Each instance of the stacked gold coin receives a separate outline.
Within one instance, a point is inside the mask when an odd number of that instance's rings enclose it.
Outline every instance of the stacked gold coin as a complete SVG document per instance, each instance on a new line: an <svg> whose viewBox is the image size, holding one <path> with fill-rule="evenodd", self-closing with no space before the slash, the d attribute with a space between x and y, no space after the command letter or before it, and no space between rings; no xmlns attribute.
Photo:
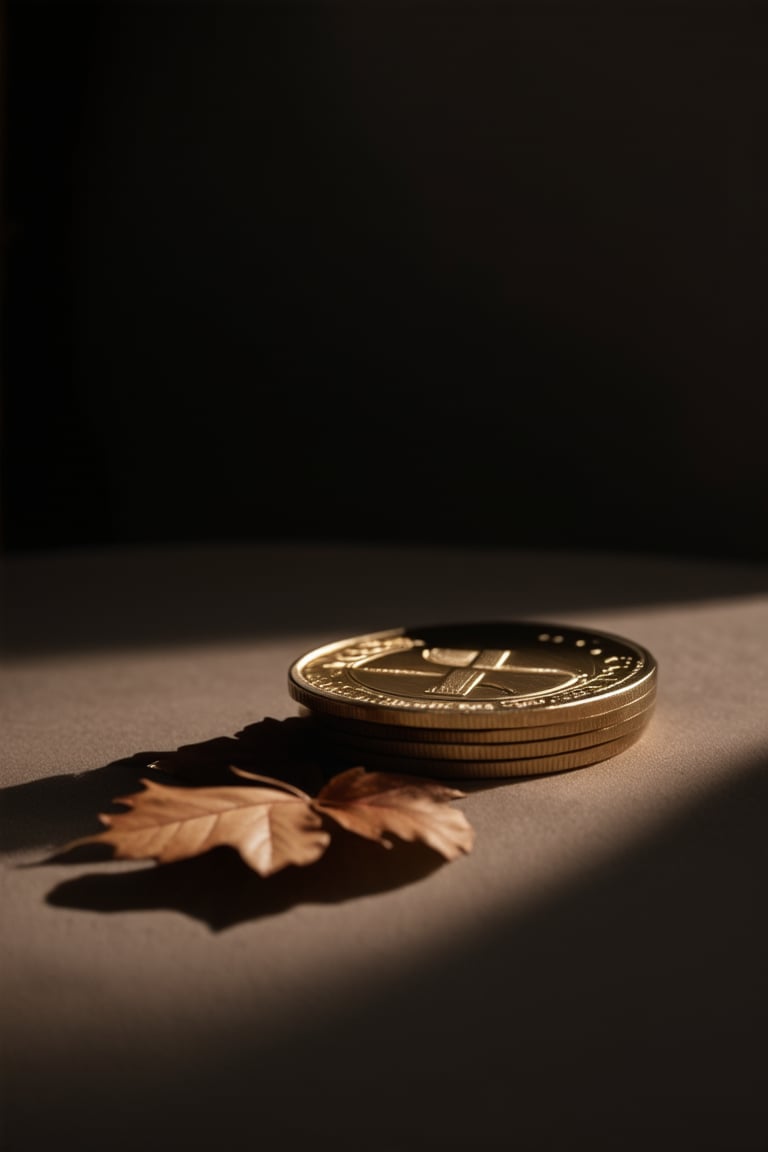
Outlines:
<svg viewBox="0 0 768 1152"><path fill-rule="evenodd" d="M656 699L657 663L649 651L631 640L589 629L525 621L504 621L404 627L340 640L305 653L289 667L289 694L316 720L345 757L372 769L463 778L521 776L569 770L605 760L626 750L642 736L652 715Z"/></svg>

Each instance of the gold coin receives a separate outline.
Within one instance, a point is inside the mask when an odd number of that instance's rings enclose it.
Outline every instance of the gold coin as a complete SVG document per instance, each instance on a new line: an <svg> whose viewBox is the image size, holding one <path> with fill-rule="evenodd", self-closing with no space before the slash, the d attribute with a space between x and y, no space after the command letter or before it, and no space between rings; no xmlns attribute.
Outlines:
<svg viewBox="0 0 768 1152"><path fill-rule="evenodd" d="M354 750L364 757L370 752L378 755L401 756L429 760L500 761L553 755L596 746L631 734L643 728L650 720L652 709L645 709L633 717L601 729L541 740L523 740L507 743L441 743L401 740L384 740L346 733L340 729L333 730L332 743Z"/></svg>
<svg viewBox="0 0 768 1152"><path fill-rule="evenodd" d="M605 728L632 718L642 711L652 709L656 698L656 684L645 695L628 703L594 715L539 726L525 725L496 728L447 729L411 727L347 719L317 710L305 709L306 715L311 715L316 723L332 734L336 732L381 740L411 741L420 743L505 744L519 740L531 741L576 735L580 733L598 733Z"/></svg>
<svg viewBox="0 0 768 1152"><path fill-rule="evenodd" d="M353 754L346 756L347 763L394 774L413 774L434 778L473 779L536 776L573 770L609 759L627 750L639 740L648 725L643 726L620 738L603 742L589 747L559 754L515 758L507 760L457 760L365 753L364 757Z"/></svg>
<svg viewBox="0 0 768 1152"><path fill-rule="evenodd" d="M631 640L586 628L525 621L504 621L399 628L336 641L303 654L289 667L288 686L291 698L312 711L349 720L442 729L494 729L580 721L640 699L656 686L657 666L651 652Z"/></svg>

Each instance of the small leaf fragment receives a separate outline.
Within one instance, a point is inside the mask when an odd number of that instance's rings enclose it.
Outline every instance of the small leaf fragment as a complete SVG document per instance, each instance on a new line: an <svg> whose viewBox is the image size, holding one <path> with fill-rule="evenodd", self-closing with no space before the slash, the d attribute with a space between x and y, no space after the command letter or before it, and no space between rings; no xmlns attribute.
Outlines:
<svg viewBox="0 0 768 1152"><path fill-rule="evenodd" d="M378 842L387 847L392 847L391 834L405 841L421 841L451 861L471 851L474 843L474 831L462 812L448 806L447 801L464 797L466 793L434 781L353 767L334 776L321 790L314 800L315 808L331 817L348 831Z"/></svg>
<svg viewBox="0 0 768 1152"><path fill-rule="evenodd" d="M302 865L313 863L323 855L330 841L330 834L322 828L322 818L310 805L309 798L287 792L279 787L223 786L194 788L169 786L143 778L144 791L121 798L117 802L128 806L128 811L99 815L108 830L74 841L68 848L90 843L105 843L113 847L117 858L134 860L152 858L163 864L200 855L218 846L229 846L237 850L245 863L262 876L268 876L291 864Z"/></svg>

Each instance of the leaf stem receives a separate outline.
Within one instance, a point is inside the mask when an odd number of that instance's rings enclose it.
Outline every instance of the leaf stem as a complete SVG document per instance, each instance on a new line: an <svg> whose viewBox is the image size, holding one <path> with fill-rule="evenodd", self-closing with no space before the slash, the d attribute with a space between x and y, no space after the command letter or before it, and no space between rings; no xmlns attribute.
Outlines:
<svg viewBox="0 0 768 1152"><path fill-rule="evenodd" d="M242 777L258 782L283 789L301 799L308 801L312 799L308 794L297 787L279 779L259 774L253 773L230 764L230 770L234 773Z"/></svg>

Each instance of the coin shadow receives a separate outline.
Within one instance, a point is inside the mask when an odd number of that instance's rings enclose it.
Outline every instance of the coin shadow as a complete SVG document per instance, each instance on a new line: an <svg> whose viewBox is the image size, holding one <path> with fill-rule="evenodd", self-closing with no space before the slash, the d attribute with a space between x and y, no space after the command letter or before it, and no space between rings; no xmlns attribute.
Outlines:
<svg viewBox="0 0 768 1152"><path fill-rule="evenodd" d="M334 747L323 730L317 727L311 718L302 716L279 720L268 717L230 735L181 746L171 751L143 750L87 772L61 774L0 790L3 819L0 823L0 852L14 854L58 847L76 839L102 830L97 814L117 810L118 799L139 790L142 779L150 778L162 783L209 786L235 783L232 767L276 778L314 795L328 779L345 768L362 764L359 756L348 755ZM456 781L437 778L441 782L465 791L509 784L509 780ZM397 761L393 759L393 771L397 771Z"/></svg>
<svg viewBox="0 0 768 1152"><path fill-rule="evenodd" d="M327 780L356 761L339 754L309 717L297 717L279 721L271 717L247 726L233 736L223 736L162 752L143 751L86 773L60 776L5 790L2 848L13 851L57 845L44 859L18 867L91 864L114 860L112 849L103 844L73 844L103 829L98 814L121 811L121 798L140 790L144 779L180 786L211 786L234 782L233 767L278 779L315 795ZM107 913L142 910L175 910L206 923L214 932L262 916L272 916L300 903L334 903L382 892L424 879L447 862L427 845L394 839L388 848L334 826L331 841L323 857L308 867L290 866L265 879L251 870L234 849L221 846L199 857L173 863L126 868L124 860L116 871L82 875L58 883L45 897L48 905Z"/></svg>

